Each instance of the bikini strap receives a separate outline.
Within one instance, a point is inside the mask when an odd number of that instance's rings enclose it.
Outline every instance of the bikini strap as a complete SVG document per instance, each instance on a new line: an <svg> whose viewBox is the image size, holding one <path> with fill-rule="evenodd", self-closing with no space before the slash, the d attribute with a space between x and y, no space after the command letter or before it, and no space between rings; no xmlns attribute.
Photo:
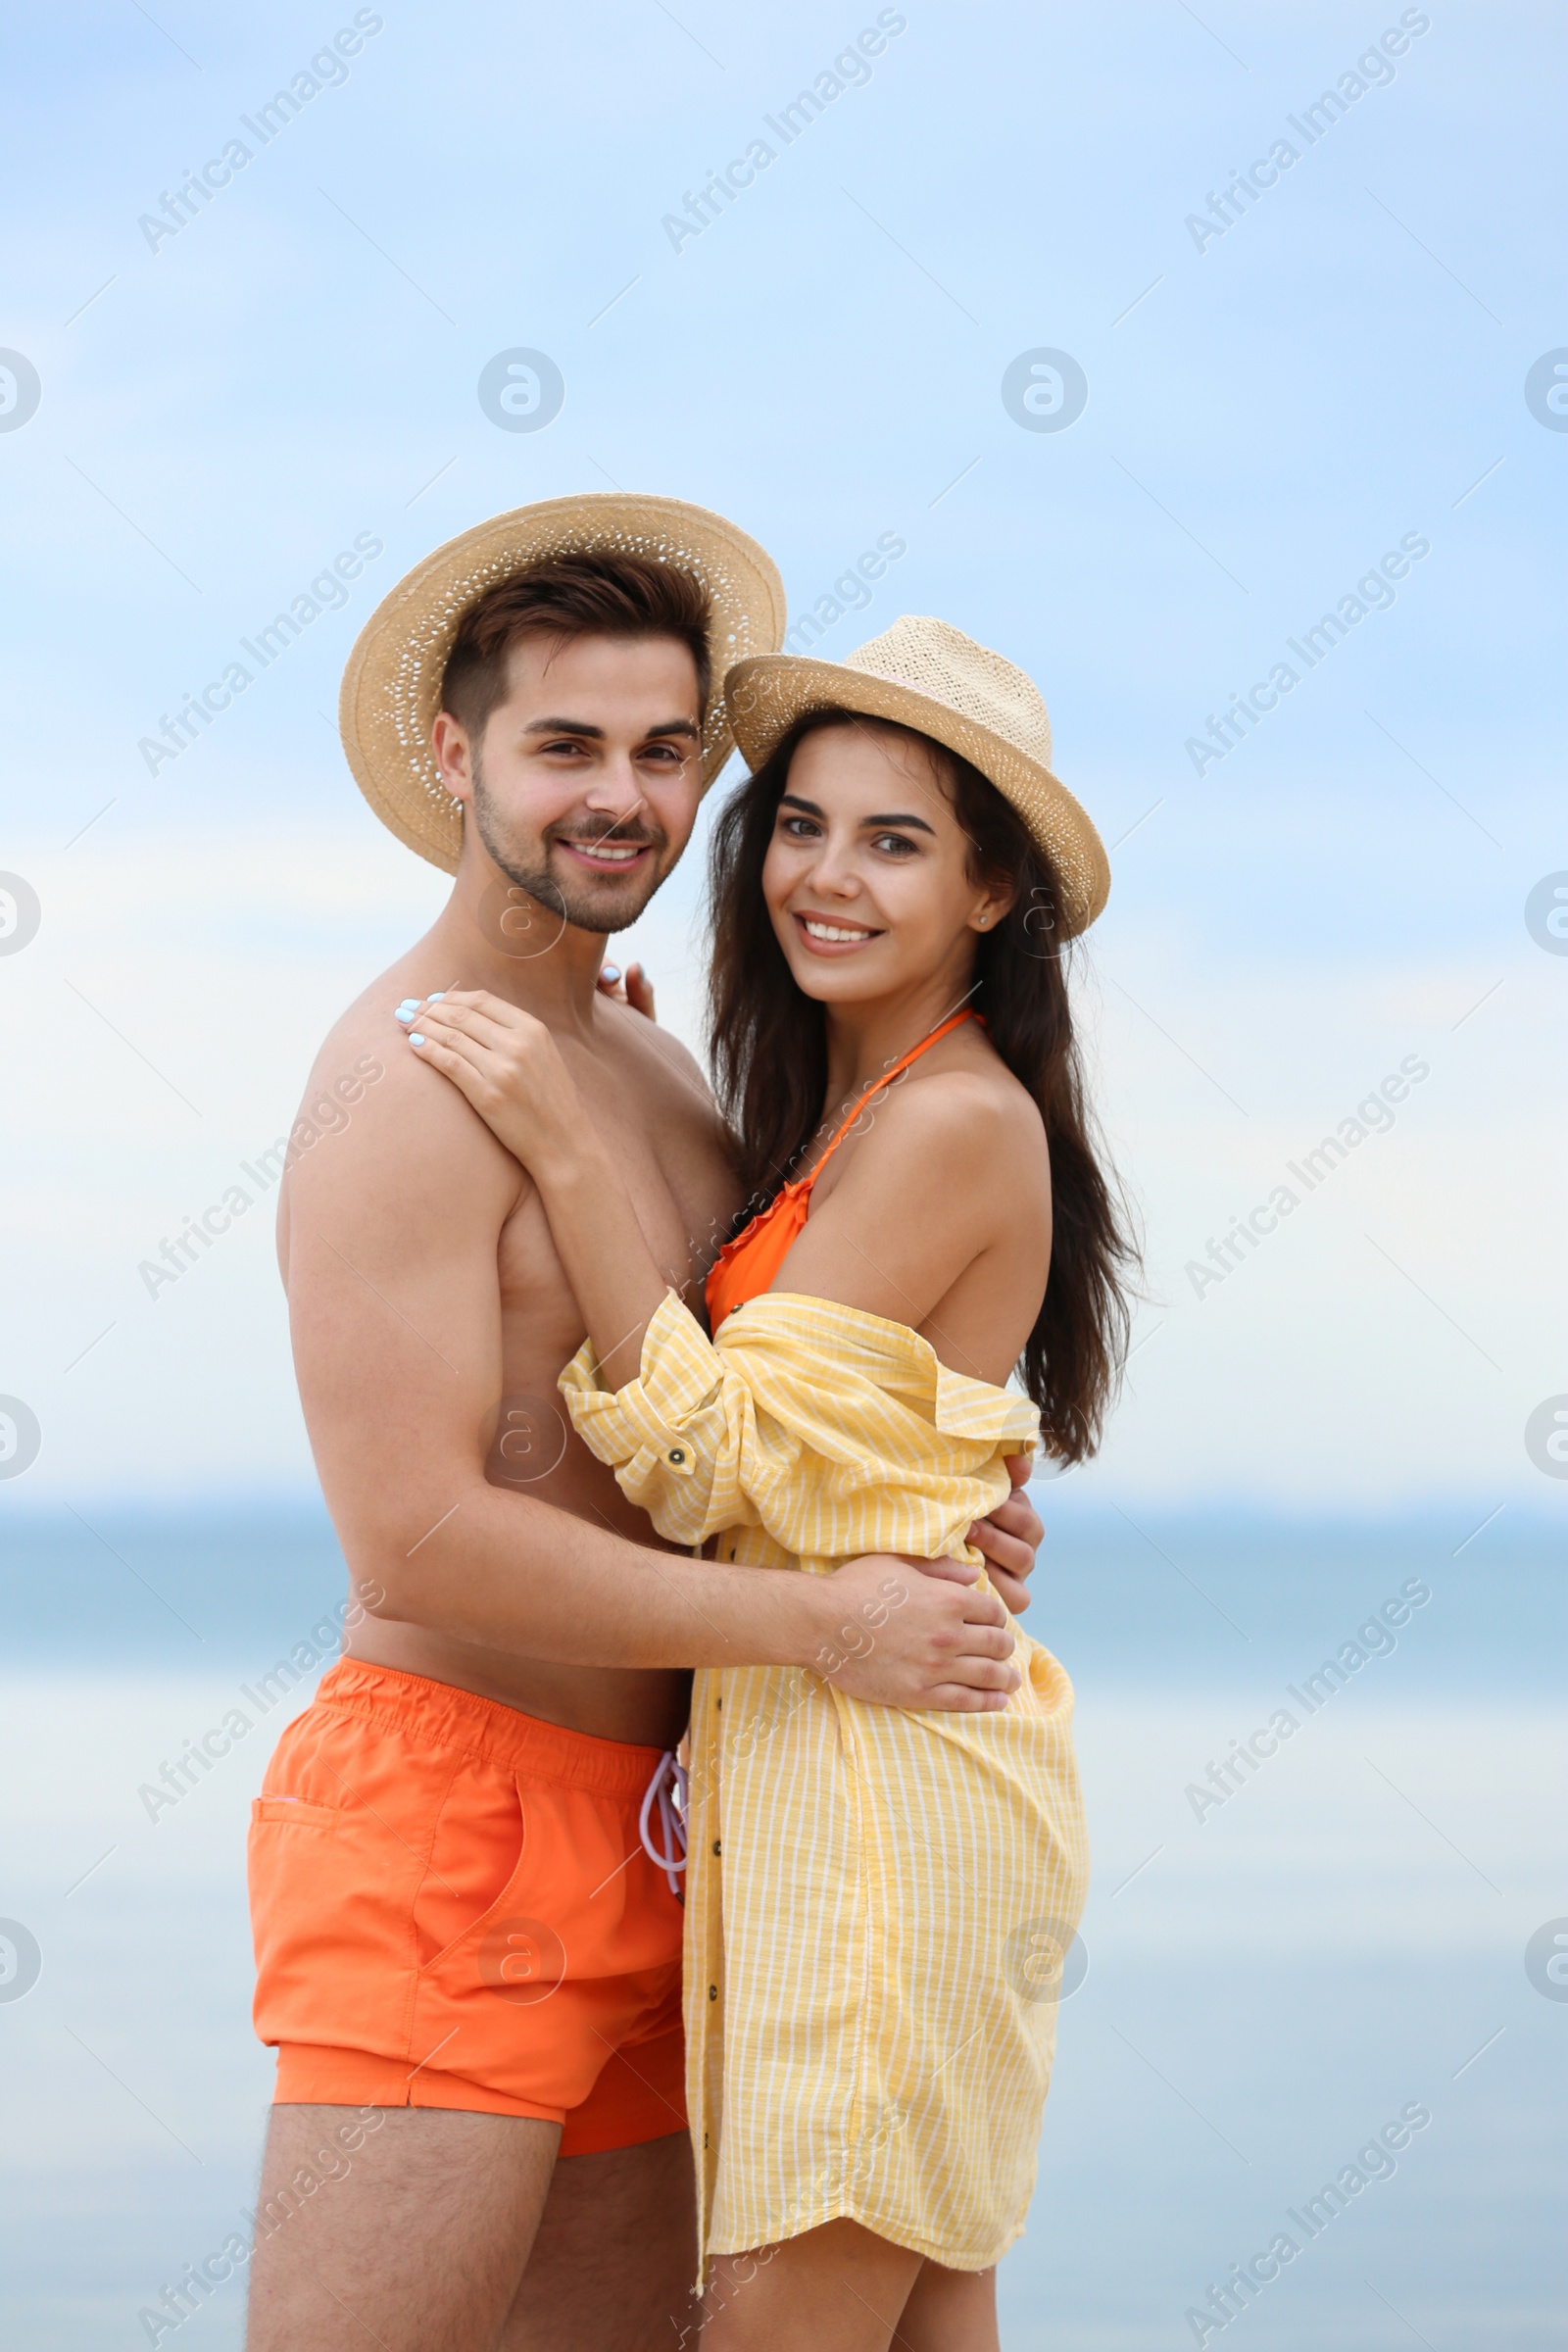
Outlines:
<svg viewBox="0 0 1568 2352"><path fill-rule="evenodd" d="M806 1177L800 1181L803 1190L808 1190L831 1155L870 1100L888 1086L922 1054L965 1020L981 1017L970 1007L965 1007L951 1015L867 1088L835 1131L823 1152Z"/></svg>

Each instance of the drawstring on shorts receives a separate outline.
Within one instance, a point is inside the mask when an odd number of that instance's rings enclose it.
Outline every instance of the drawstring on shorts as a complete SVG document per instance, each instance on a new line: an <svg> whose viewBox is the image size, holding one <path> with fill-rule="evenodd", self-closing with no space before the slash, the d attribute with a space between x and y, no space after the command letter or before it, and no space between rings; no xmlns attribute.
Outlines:
<svg viewBox="0 0 1568 2352"><path fill-rule="evenodd" d="M639 1821L640 1839L645 1852L664 1874L672 1895L681 1896L680 1875L687 1869L687 1828L688 1773L672 1750L663 1751L643 1797ZM656 1845L650 1834L651 1813L658 1802L663 1845Z"/></svg>

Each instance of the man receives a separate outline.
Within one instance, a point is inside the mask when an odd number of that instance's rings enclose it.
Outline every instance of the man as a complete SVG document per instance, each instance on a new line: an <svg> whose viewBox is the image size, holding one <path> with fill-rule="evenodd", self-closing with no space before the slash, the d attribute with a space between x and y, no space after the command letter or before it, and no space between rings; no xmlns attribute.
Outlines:
<svg viewBox="0 0 1568 2352"><path fill-rule="evenodd" d="M585 1334L530 1182L455 1091L405 1048L395 1017L446 985L490 988L550 1024L594 1117L620 1152L641 1219L672 1284L692 1294L740 1204L720 1122L692 1057L600 985L604 938L631 923L674 865L728 745L710 702L714 662L773 648L783 627L783 597L769 560L728 523L674 502L593 497L504 515L427 558L370 618L344 679L345 742L361 787L399 836L457 874L451 901L428 934L337 1022L310 1081L350 1112L294 1163L278 1229L303 1406L357 1600L344 1656L279 1745L251 1831L260 2034L280 2051L252 2272L251 2352L326 2352L375 2341L391 2352L612 2352L667 2342L695 2270L681 2057L679 1900L646 1835L697 1665L778 1662L836 1670L845 1689L888 1704L982 1707L1016 1683L997 1598L885 1559L855 1562L830 1579L764 1575L671 1554L568 1429L555 1382ZM1019 1498L979 1536L1015 1606L1039 1523ZM875 1629L851 1664L834 1645L846 1626Z"/></svg>

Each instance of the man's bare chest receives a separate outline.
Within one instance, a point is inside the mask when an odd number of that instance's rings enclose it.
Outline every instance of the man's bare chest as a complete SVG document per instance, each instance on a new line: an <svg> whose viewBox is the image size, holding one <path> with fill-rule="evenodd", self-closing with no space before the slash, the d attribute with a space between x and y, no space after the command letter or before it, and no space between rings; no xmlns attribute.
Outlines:
<svg viewBox="0 0 1568 2352"><path fill-rule="evenodd" d="M740 1193L715 1121L678 1118L646 1111L635 1102L621 1105L602 1100L593 1104L594 1123L612 1149L647 1243L668 1283L699 1304L700 1283L727 1233ZM498 1238L498 1266L503 1311L512 1338L565 1361L582 1342L584 1322L560 1261L538 1192L528 1183Z"/></svg>

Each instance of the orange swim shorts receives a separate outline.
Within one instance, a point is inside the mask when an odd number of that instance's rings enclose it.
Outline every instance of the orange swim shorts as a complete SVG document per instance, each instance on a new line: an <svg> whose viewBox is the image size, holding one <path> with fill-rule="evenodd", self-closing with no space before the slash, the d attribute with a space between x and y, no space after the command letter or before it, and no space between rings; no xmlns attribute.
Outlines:
<svg viewBox="0 0 1568 2352"><path fill-rule="evenodd" d="M642 1846L638 1814L661 1751L567 1731L448 1685L351 1659L324 1675L313 1704L285 1730L253 1809L248 1867L257 1963L256 2032L279 2052L274 2098L281 2102L430 2107L561 2121L564 2157L633 2145L684 2130L680 1902Z"/></svg>

